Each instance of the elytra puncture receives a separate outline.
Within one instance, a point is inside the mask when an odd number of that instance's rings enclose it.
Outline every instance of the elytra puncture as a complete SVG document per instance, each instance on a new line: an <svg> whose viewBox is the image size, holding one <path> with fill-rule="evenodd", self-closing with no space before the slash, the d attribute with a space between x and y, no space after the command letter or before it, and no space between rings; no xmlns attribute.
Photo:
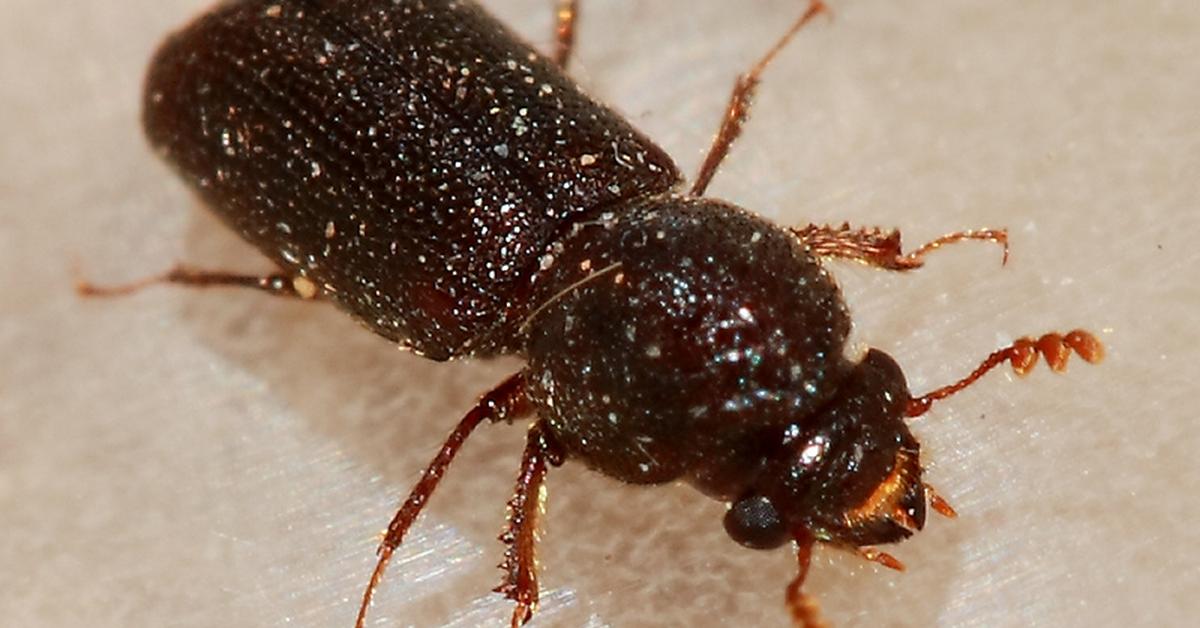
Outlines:
<svg viewBox="0 0 1200 628"><path fill-rule="evenodd" d="M903 254L898 232L848 226L780 227L730 203L702 195L740 132L761 74L787 42L826 7L813 0L799 19L736 84L710 150L690 188L669 156L613 111L591 99L565 75L578 8L574 0L558 0L555 53L549 58L536 52L472 2L448 0L236 0L220 4L166 40L153 59L146 81L143 120L150 143L222 220L279 265L277 273L264 277L180 268L125 286L78 285L84 295L120 295L157 281L200 286L245 286L284 296L331 301L374 332L432 360L515 354L526 366L487 393L451 433L389 525L357 616L360 628L387 563L471 432L480 424L534 416L509 509L500 592L514 602L513 628L530 620L539 600L533 544L547 469L573 459L624 483L651 484L682 481L729 506L723 526L740 545L767 550L791 542L797 550L798 574L786 589L786 604L796 626L823 626L815 600L801 591L815 542L841 547L889 567L903 568L898 560L874 546L901 541L923 527L927 507L951 517L952 508L922 481L918 443L904 423L1006 361L1022 375L1041 357L1060 372L1073 351L1091 363L1103 358L1102 346L1089 332L1050 333L996 350L962 380L915 397L894 359L874 348L858 359L844 355L850 317L822 258L846 258L896 272L918 268L932 249L967 239L1008 244L1005 230L958 231Z"/></svg>

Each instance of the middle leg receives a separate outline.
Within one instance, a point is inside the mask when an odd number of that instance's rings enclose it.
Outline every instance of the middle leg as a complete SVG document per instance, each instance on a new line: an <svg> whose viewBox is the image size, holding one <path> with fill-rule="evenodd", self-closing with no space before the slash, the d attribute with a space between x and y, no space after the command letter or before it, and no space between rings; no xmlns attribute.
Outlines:
<svg viewBox="0 0 1200 628"><path fill-rule="evenodd" d="M504 572L503 581L494 589L516 603L511 619L511 628L518 628L530 620L537 607L539 594L535 558L537 523L544 503L544 481L549 465L560 466L565 455L541 422L530 428L514 495L508 504L508 526L499 538L507 546L503 563L499 566Z"/></svg>
<svg viewBox="0 0 1200 628"><path fill-rule="evenodd" d="M805 25L820 13L827 11L827 7L819 0L809 0L809 5L806 11L791 27L748 72L739 76L736 82L719 129L697 175L695 182L689 192L690 196L702 196L720 164L727 155L734 141L739 137L748 114L752 99L763 72L786 45Z"/></svg>
<svg viewBox="0 0 1200 628"><path fill-rule="evenodd" d="M362 598L354 628L364 628L367 614L375 592L382 580L384 572L394 553L401 543L406 533L424 508L459 451L476 428L485 421L497 422L506 421L510 422L530 412L531 408L527 398L523 372L518 372L484 395L479 401L460 421L429 464L401 507L395 514L377 551L378 560Z"/></svg>

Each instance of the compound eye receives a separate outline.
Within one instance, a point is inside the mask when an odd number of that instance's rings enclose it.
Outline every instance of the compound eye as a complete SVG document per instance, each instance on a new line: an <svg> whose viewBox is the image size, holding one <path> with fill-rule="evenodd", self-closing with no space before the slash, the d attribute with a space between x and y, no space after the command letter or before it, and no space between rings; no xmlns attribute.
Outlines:
<svg viewBox="0 0 1200 628"><path fill-rule="evenodd" d="M780 546L788 540L788 531L777 510L768 498L758 495L751 495L733 503L724 518L724 527L731 538L744 546L754 549L772 549Z"/></svg>

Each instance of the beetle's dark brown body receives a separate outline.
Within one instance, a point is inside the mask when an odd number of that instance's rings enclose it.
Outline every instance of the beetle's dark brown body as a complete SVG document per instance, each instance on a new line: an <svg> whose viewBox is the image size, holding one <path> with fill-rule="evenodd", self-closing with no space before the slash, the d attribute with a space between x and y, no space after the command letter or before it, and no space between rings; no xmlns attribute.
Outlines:
<svg viewBox="0 0 1200 628"><path fill-rule="evenodd" d="M145 125L152 144L174 164L224 220L286 270L309 276L327 295L376 332L437 360L517 348L514 335L528 305L521 297L545 250L576 222L621 209L630 199L670 189L681 178L669 157L617 115L584 95L575 84L471 2L364 0L253 0L228 3L169 39L152 64L146 90Z"/></svg>
<svg viewBox="0 0 1200 628"><path fill-rule="evenodd" d="M768 548L795 540L802 571L788 592L795 621L816 626L816 614L799 590L814 540L854 548L901 540L924 526L926 504L918 444L904 422L1007 359L1026 371L1039 352L1060 368L1069 349L1099 360L1099 345L1084 332L1019 342L993 354L971 377L913 400L897 363L876 349L855 360L843 354L851 323L837 287L816 255L849 257L894 270L916 268L924 251L958 239L1004 239L996 231L953 233L907 256L900 255L898 234L820 227L786 230L735 206L699 196L739 129L756 78L779 45L737 84L724 124L691 194L680 191L681 175L666 154L610 110L587 97L563 73L470 2L447 0L233 0L169 38L154 60L147 80L144 121L151 142L228 224L314 293L337 303L371 330L433 359L513 353L528 360L526 368L487 395L460 423L392 522L358 624L386 563L470 431L481 422L536 412L510 513L503 591L517 602L514 626L527 619L538 598L532 550L539 491L547 467L574 458L609 476L637 484L682 480L731 505L724 524L731 537L749 547ZM171 274L166 279L197 283L249 283L223 274L218 280ZM815 0L783 41L822 10Z"/></svg>
<svg viewBox="0 0 1200 628"><path fill-rule="evenodd" d="M329 296L374 331L436 359L501 350L529 355L535 395L567 449L594 467L628 482L664 482L688 475L714 496L736 498L763 463L760 442L830 400L848 369L840 352L850 324L834 283L792 234L726 204L680 198L670 192L680 177L668 156L612 112L589 99L557 69L471 3L436 1L257 0L229 3L166 42L152 66L146 89L145 122L150 141L179 169L223 219L286 270L311 278ZM556 292L616 262L624 267L555 300ZM521 336L523 324L533 330L530 347Z"/></svg>

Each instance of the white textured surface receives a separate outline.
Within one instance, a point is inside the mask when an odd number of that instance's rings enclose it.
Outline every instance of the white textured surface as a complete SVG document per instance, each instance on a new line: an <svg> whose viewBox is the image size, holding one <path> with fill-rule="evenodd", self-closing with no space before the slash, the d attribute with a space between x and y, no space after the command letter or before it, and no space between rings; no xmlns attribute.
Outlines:
<svg viewBox="0 0 1200 628"><path fill-rule="evenodd" d="M810 587L837 626L1192 626L1200 607L1197 388L1200 347L1200 4L1189 0L1017 2L833 0L836 20L816 22L767 74L749 130L711 191L787 223L841 220L902 227L910 244L963 227L1009 226L1013 234L1013 261L1001 270L993 247L965 245L938 255L921 271L904 277L839 266L855 314L858 339L894 353L919 391L946 382L1012 336L1077 326L1108 330L1109 361L1099 369L1076 364L1065 378L1039 370L1022 383L999 373L918 423L933 481L963 514L957 522L933 520L924 533L893 550L910 568L906 574L883 572L833 550L819 552ZM157 40L205 4L203 0L50 3L4 0L0 38L0 475L0 624L8 626L350 626L378 532L445 432L480 392L517 366L513 363L435 365L394 350L327 307L274 301L256 294L155 289L120 301L81 301L70 291L69 263L78 258L91 277L116 280L146 275L179 259L236 269L262 269L264 264L204 214L143 145L137 123L140 75ZM720 508L684 488L630 489L570 465L553 473L543 553L545 604L536 626L786 625L780 598L793 564L787 552L757 553L735 547L720 531ZM577 72L594 93L618 105L692 171L698 163L735 75L796 15L803 2L585 0ZM498 530L522 440L519 428L484 430L467 450L390 571L372 616L374 625L501 626L509 606L488 591L498 576ZM549 39L549 0L490 0L487 4L541 45Z"/></svg>

